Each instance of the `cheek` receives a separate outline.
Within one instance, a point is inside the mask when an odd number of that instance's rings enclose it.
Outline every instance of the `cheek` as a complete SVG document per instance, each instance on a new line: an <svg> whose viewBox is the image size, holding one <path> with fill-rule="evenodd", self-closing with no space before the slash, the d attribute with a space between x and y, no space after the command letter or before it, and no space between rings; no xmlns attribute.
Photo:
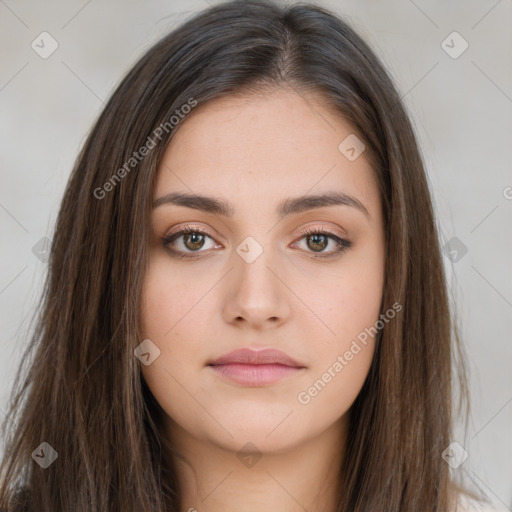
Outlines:
<svg viewBox="0 0 512 512"><path fill-rule="evenodd" d="M152 260L145 277L142 291L141 316L142 331L146 337L158 339L163 343L170 342L175 336L177 331L183 328L186 323L190 323L191 319L202 315L201 309L207 302L205 295L214 284L218 276L211 274L191 275L185 272L180 272L170 266L166 256L157 254Z"/></svg>
<svg viewBox="0 0 512 512"><path fill-rule="evenodd" d="M311 314L304 316L303 323L309 316L308 328L310 332L314 327L315 337L319 343L314 345L319 348L321 354L332 355L333 350L343 350L345 346L360 333L375 324L379 317L384 283L384 266L382 248L377 247L348 254L340 266L318 272L300 272L293 281L298 296L303 297Z"/></svg>
<svg viewBox="0 0 512 512"><path fill-rule="evenodd" d="M191 284L190 277L175 271L169 271L169 264L157 255L152 261L145 276L141 297L141 334L144 339L149 339L158 347L160 354L149 366L141 364L141 372L152 394L168 416L181 421L192 416L200 417L203 412L200 408L194 410L194 402L186 391L193 389L188 380L202 361L201 357L201 348L197 343L204 337L197 333L204 322L198 324L198 320L207 313L200 308L205 305L200 301L210 286L208 282L199 284L195 281Z"/></svg>
<svg viewBox="0 0 512 512"><path fill-rule="evenodd" d="M325 325L318 323L317 335L308 337L315 343L315 355L308 380L297 395L297 402L304 410L305 417L314 422L321 415L326 422L334 421L347 411L357 397L368 374L375 350L375 341L380 327L379 318L384 280L384 269L382 248L373 253L368 252L366 256L355 255L346 261L343 271L331 274L328 279L317 280L315 289L321 293L310 293L308 303Z"/></svg>
<svg viewBox="0 0 512 512"><path fill-rule="evenodd" d="M313 368L311 379L297 392L296 401L297 418L308 430L317 431L340 420L349 410L359 394L368 374L374 352L374 340L364 345L360 343L348 344L347 349L332 354ZM350 361L346 356L350 353Z"/></svg>
<svg viewBox="0 0 512 512"><path fill-rule="evenodd" d="M202 324L197 321L206 314L202 310L201 298L204 294L207 283L201 286L191 285L190 280L186 280L183 274L169 271L168 265L157 256L153 259L145 277L141 295L141 337L148 339L160 350L160 354L149 366L141 365L142 372L151 390L159 402L179 385L173 378L180 378L183 368L191 369L199 364L201 351L197 341L201 339L197 334Z"/></svg>
<svg viewBox="0 0 512 512"><path fill-rule="evenodd" d="M296 396L296 403L303 421L313 430L322 425L333 423L347 412L357 397L368 374L375 350L375 342L378 332L375 327L379 317L382 289L380 280L358 279L352 278L338 281L339 285L328 288L332 306L324 306L320 313L331 331L320 325L320 329L325 333L321 336L308 336L315 344L315 355L306 378Z"/></svg>

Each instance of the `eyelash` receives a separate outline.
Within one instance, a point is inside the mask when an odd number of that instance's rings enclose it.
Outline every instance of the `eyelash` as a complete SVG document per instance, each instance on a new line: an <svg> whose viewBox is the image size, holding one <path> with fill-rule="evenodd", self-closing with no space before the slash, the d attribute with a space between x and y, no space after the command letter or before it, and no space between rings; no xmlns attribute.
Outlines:
<svg viewBox="0 0 512 512"><path fill-rule="evenodd" d="M301 229L299 241L308 236L317 235L325 235L336 242L336 249L326 254L310 251L314 258L321 259L329 258L342 253L352 246L353 243L336 235L330 231L316 228L306 228L302 230ZM192 251L192 253L182 252L174 249L170 247L170 244L183 235L194 233L203 235L213 239L206 231L199 227L188 226L175 233L161 239L163 247L174 257L181 259L190 258L196 258L202 252L207 252L205 251Z"/></svg>

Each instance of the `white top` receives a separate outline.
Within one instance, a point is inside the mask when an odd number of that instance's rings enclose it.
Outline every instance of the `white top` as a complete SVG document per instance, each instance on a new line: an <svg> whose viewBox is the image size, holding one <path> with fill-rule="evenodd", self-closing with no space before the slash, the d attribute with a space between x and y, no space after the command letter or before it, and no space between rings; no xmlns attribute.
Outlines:
<svg viewBox="0 0 512 512"><path fill-rule="evenodd" d="M511 509L502 504L492 504L488 505L479 503L465 496L461 496L460 501L459 507L457 512L510 512Z"/></svg>

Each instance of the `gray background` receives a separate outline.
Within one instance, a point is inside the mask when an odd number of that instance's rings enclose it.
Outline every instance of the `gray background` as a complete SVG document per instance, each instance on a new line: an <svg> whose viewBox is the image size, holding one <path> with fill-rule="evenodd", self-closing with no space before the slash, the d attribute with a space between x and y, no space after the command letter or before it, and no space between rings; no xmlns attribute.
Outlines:
<svg viewBox="0 0 512 512"><path fill-rule="evenodd" d="M470 363L473 412L467 437L461 431L455 439L469 452L469 458L457 471L466 471L485 491L499 510L512 510L512 345L511 341L512 323L512 174L511 170L512 116L512 0L465 0L451 1L401 0L387 1L353 0L317 2L345 16L370 43L392 74L404 98L418 134L432 186L443 244L450 242L451 256L445 251L446 267ZM59 203L78 149L114 86L148 47L177 24L215 1L151 1L77 0L56 2L0 0L0 143L1 147L0 186L0 317L1 327L0 412L2 416L28 330L28 323L41 288L46 265L32 250L45 237L51 238ZM56 51L44 60L30 45L45 30L59 43ZM470 46L455 59L444 50L459 52L463 41L446 37L456 30Z"/></svg>

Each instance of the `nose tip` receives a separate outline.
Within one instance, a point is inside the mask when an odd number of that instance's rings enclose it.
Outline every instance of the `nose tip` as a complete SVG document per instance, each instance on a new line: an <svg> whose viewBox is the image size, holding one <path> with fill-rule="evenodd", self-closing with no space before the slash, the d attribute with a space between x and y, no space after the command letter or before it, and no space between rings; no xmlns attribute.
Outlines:
<svg viewBox="0 0 512 512"><path fill-rule="evenodd" d="M251 263L247 263L243 258L239 260L238 268L231 275L230 283L231 287L225 303L224 312L226 321L242 326L246 323L259 330L278 325L288 317L290 312L288 301L286 295L286 288L267 264L268 253L261 255Z"/></svg>
<svg viewBox="0 0 512 512"><path fill-rule="evenodd" d="M263 319L258 323L269 322L273 324L278 322L279 321L278 317L274 316L271 317L266 319ZM241 316L237 316L239 317L235 318L235 321L239 323L243 323L244 321L248 320L248 317Z"/></svg>

